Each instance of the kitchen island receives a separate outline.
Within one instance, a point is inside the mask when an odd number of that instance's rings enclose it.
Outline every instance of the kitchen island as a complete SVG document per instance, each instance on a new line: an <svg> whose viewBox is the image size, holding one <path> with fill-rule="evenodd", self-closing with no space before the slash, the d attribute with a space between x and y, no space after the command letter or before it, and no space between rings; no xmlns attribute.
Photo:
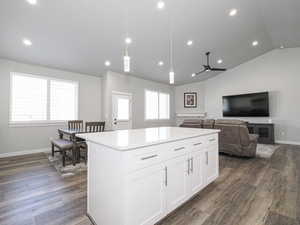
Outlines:
<svg viewBox="0 0 300 225"><path fill-rule="evenodd" d="M87 212L94 224L101 225L153 225L192 197L217 178L219 174L218 141L218 130L171 127L152 128L114 131L100 133L80 134L76 136L86 139L88 144L88 199Z"/></svg>

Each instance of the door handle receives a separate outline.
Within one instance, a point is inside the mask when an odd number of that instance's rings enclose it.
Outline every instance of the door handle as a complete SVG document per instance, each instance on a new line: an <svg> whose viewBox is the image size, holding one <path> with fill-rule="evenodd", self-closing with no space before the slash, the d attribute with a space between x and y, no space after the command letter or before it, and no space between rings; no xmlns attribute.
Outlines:
<svg viewBox="0 0 300 225"><path fill-rule="evenodd" d="M165 186L169 185L168 184L168 174L167 167L165 167Z"/></svg>
<svg viewBox="0 0 300 225"><path fill-rule="evenodd" d="M191 173L193 173L193 168L194 170L193 165L193 158L191 158Z"/></svg>
<svg viewBox="0 0 300 225"><path fill-rule="evenodd" d="M213 138L208 141L212 142L216 140L217 139Z"/></svg>
<svg viewBox="0 0 300 225"><path fill-rule="evenodd" d="M190 170L190 159L187 160L188 165L188 169L187 172L189 176Z"/></svg>
<svg viewBox="0 0 300 225"><path fill-rule="evenodd" d="M206 163L208 166L208 152L206 152Z"/></svg>

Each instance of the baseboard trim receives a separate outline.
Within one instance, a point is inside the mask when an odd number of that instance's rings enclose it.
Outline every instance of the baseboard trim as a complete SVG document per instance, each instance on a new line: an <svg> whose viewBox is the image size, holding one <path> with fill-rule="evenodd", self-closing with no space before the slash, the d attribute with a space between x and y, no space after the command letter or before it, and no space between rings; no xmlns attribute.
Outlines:
<svg viewBox="0 0 300 225"><path fill-rule="evenodd" d="M275 142L278 144L283 144L296 145L300 145L300 142L290 141L285 141L279 140Z"/></svg>
<svg viewBox="0 0 300 225"><path fill-rule="evenodd" d="M0 154L0 158L4 158L9 157L18 156L30 154L39 153L45 152L49 152L51 151L50 148L43 148L39 149L27 150L14 152L4 153Z"/></svg>

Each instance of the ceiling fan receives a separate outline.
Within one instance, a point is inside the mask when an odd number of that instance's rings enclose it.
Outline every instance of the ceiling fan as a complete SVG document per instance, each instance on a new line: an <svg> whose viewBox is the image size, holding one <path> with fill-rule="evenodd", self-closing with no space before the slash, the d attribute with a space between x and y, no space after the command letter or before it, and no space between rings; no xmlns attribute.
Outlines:
<svg viewBox="0 0 300 225"><path fill-rule="evenodd" d="M205 72L214 71L225 71L228 69L222 68L214 68L210 66L209 61L210 52L208 52L206 53L207 61L207 65L203 65L203 68L205 68L201 71L194 74L197 75L198 75Z"/></svg>

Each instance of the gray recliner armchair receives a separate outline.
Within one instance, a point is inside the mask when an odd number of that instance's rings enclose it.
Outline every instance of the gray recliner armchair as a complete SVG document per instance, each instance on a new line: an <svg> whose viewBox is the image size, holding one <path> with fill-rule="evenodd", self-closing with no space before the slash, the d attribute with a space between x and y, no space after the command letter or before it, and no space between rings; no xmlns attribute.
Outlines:
<svg viewBox="0 0 300 225"><path fill-rule="evenodd" d="M256 157L256 152L258 135L253 134L249 134L248 128L247 127L246 122L238 120L224 120L220 119L215 121L215 125L214 128L221 130L219 138L219 151L222 152L233 155L248 157Z"/></svg>

